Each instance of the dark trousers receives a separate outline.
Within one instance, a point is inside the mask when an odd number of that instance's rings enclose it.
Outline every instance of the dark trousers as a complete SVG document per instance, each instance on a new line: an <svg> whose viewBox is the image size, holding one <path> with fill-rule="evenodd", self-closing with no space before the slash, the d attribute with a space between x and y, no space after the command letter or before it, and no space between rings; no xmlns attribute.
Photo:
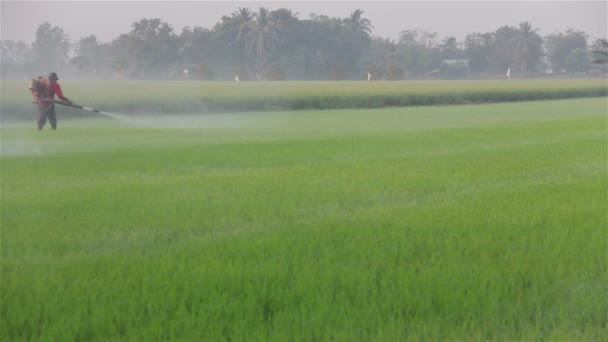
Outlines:
<svg viewBox="0 0 608 342"><path fill-rule="evenodd" d="M55 106L53 105L52 107L46 108L39 106L39 110L38 129L41 131L47 120L47 117L52 129L56 129L57 119L56 120Z"/></svg>

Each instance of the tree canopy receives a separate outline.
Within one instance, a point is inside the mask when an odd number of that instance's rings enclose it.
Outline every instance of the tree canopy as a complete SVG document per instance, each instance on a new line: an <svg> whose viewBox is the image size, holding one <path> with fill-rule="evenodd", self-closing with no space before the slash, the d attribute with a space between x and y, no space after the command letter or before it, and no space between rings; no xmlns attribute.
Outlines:
<svg viewBox="0 0 608 342"><path fill-rule="evenodd" d="M471 32L461 42L454 36L441 37L435 32L420 28L403 28L397 41L374 35L374 26L362 10L356 9L346 18L329 17L321 14L311 14L306 18L285 8L272 10L262 7L254 9L240 7L221 18L212 28L186 27L176 33L171 25L157 18L144 18L132 24L131 30L106 43L99 42L94 35L82 37L72 44L62 29L45 22L38 27L33 44L29 45L22 42L2 41L2 74L45 73L51 70L72 72L83 77L113 77L159 79L174 78L232 80L237 74L241 80L254 79L300 79L304 80L345 79L378 79L431 78L441 77L440 66L451 60L466 60L467 75L503 75L509 67L515 77L525 77L537 75L549 70L556 72L584 71L591 59L586 33L572 29L541 37L531 22L525 21L515 26L502 26L491 32Z"/></svg>

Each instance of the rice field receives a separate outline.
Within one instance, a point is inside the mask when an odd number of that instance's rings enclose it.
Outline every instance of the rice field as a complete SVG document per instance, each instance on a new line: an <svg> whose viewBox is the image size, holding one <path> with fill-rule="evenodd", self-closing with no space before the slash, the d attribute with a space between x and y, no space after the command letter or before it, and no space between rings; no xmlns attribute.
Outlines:
<svg viewBox="0 0 608 342"><path fill-rule="evenodd" d="M59 131L36 131L34 121L4 123L1 128L0 340L577 340L599 340L608 335L608 251L607 98L593 98L475 105L234 113L147 117L131 116L121 121L100 116L69 120L60 114ZM65 82L65 95L101 106L111 99L106 91L86 95L86 88ZM134 88L132 93L110 97L117 108L162 90ZM207 85L182 83L179 97L194 98ZM219 84L215 97L236 86L246 86L248 96L258 96L254 85ZM386 84L384 91L421 91L417 86ZM20 97L3 88L2 107ZM289 96L290 88L277 84L274 89L281 96ZM324 94L312 84L302 92ZM449 89L445 91L468 91L462 83Z"/></svg>
<svg viewBox="0 0 608 342"><path fill-rule="evenodd" d="M66 95L77 103L108 111L128 113L133 115L146 113L165 114L292 110L376 108L406 106L486 103L608 96L608 84L605 79L531 79L527 80L457 81L436 81L320 82L194 82L180 81L170 82L134 81L60 81ZM32 99L25 81L2 81L2 99L0 106L4 119L20 119L33 117ZM77 117L83 114L67 108L66 115Z"/></svg>

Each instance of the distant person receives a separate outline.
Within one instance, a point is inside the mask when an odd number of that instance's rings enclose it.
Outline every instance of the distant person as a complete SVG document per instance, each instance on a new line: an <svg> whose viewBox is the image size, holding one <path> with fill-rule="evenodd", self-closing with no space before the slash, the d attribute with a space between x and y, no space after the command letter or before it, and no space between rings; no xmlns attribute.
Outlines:
<svg viewBox="0 0 608 342"><path fill-rule="evenodd" d="M56 95L59 99L71 104L71 101L63 95L62 90L59 84L57 75L55 72L51 72L47 78L39 77L30 81L30 89L38 105L39 115L38 122L38 130L41 130L46 123L47 119L50 123L53 130L57 129L57 123L54 100Z"/></svg>
<svg viewBox="0 0 608 342"><path fill-rule="evenodd" d="M507 71L506 75L509 80L511 79L511 73L510 66L507 70Z"/></svg>

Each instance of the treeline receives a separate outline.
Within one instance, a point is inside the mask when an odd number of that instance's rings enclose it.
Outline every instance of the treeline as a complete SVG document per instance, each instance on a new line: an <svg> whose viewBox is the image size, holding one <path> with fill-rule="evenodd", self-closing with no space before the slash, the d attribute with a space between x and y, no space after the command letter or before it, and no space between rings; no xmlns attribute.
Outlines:
<svg viewBox="0 0 608 342"><path fill-rule="evenodd" d="M373 25L358 9L345 19L312 14L306 19L299 19L297 14L288 9L269 10L263 7L255 11L241 7L229 15L224 16L213 28L185 27L179 34L167 23L159 19L143 19L132 24L130 32L120 35L110 42L102 43L93 35L71 42L61 28L45 22L37 28L35 40L31 45L14 41L2 41L1 69L3 77L22 77L26 75L41 74L53 70L83 77L145 79L256 80L333 80L386 79L391 80L429 78L488 78L505 75L509 69L511 77L520 78L569 73L606 73L605 66L592 63L592 51L605 49L601 41L592 39L583 31L572 29L542 37L530 22L521 22L518 27L502 26L491 32L475 32L467 35L462 42L453 37L440 38L436 33L417 28L402 31L397 41L373 35Z"/></svg>

